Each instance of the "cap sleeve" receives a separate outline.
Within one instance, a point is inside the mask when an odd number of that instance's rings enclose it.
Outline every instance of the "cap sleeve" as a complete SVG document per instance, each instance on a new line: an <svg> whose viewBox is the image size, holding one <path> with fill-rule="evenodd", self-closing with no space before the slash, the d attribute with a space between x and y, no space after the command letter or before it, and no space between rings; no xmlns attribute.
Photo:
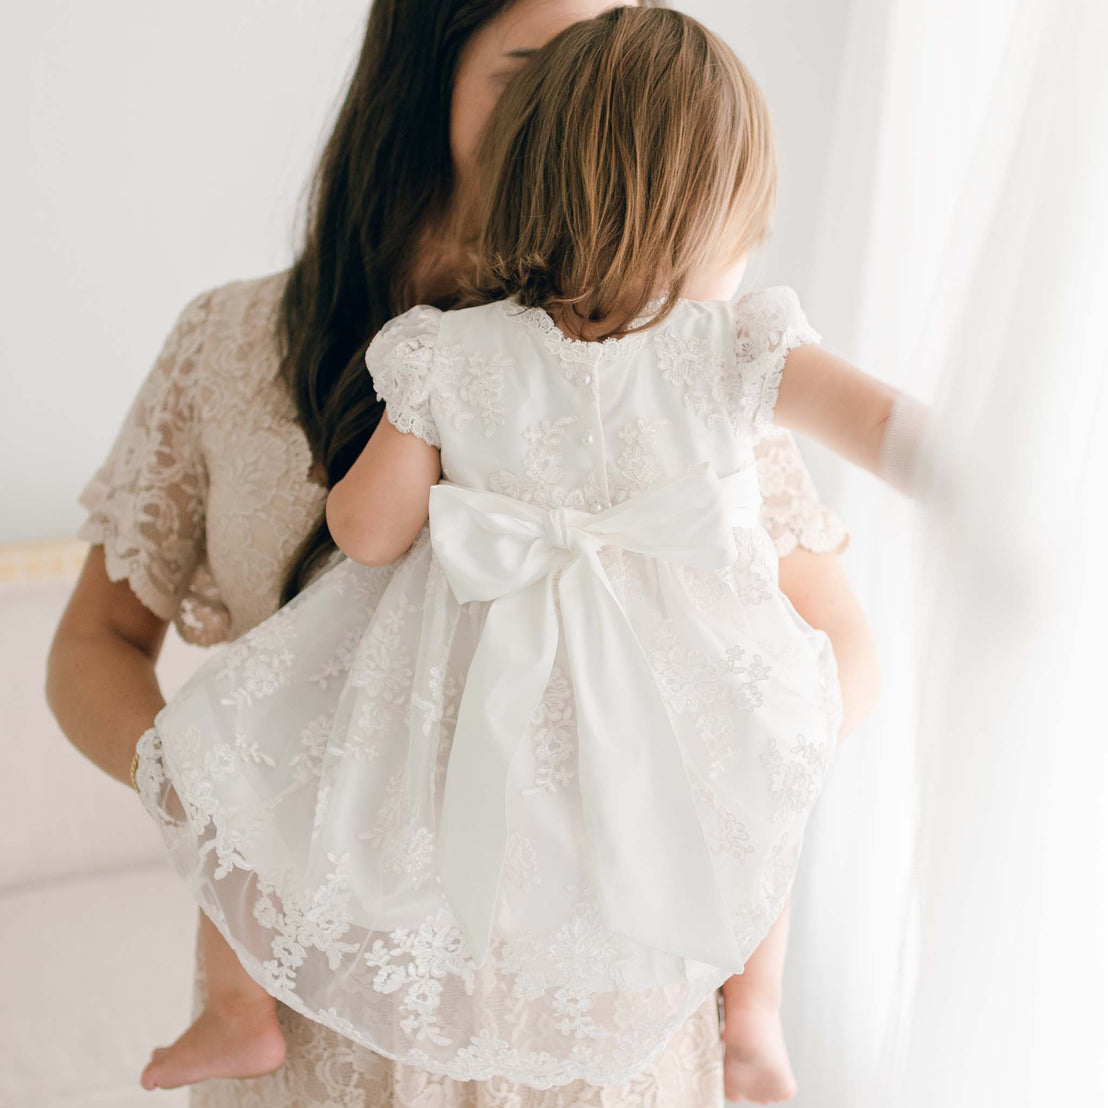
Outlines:
<svg viewBox="0 0 1108 1108"><path fill-rule="evenodd" d="M779 557L787 556L799 547L814 553L842 553L849 545L850 535L841 518L822 501L792 432L782 427L771 424L764 427L754 440L754 451L760 490L762 495L761 522L773 541Z"/></svg>
<svg viewBox="0 0 1108 1108"><path fill-rule="evenodd" d="M76 499L89 513L76 536L104 547L106 571L112 581L127 580L138 599L163 620L175 618L204 551L207 480L193 412L192 393L214 289L196 296L184 307L130 405L108 454Z"/></svg>
<svg viewBox="0 0 1108 1108"><path fill-rule="evenodd" d="M387 419L399 430L417 435L431 446L441 447L441 440L431 409L434 356L442 314L440 310L427 305L418 305L389 321L377 332L366 351L365 360L377 397L385 402Z"/></svg>
<svg viewBox="0 0 1108 1108"><path fill-rule="evenodd" d="M780 285L751 292L739 298L734 304L735 322L735 356L741 383L738 391L740 412L734 414L758 432L771 423L785 360L790 350L805 344L821 342L821 335L811 327L794 290L790 286Z"/></svg>

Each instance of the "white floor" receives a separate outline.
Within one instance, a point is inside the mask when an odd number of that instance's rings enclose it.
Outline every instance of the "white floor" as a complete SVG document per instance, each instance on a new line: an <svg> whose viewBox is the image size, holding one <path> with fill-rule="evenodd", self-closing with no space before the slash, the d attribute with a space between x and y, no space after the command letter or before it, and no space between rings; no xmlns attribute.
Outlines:
<svg viewBox="0 0 1108 1108"><path fill-rule="evenodd" d="M139 1076L154 1046L171 1043L189 1023L197 914L189 893L165 865L158 865L5 891L0 898L2 945L0 952L3 1022L0 1026L0 1104L7 1108L53 1108L102 1105L117 1108L155 1104L168 1108L186 1105L187 1089L148 1091L139 1086Z"/></svg>

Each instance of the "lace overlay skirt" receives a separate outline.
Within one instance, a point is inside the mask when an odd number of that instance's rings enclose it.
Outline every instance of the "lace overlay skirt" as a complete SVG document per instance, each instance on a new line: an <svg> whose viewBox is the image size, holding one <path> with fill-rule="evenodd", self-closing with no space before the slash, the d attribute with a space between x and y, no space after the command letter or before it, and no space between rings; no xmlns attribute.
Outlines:
<svg viewBox="0 0 1108 1108"><path fill-rule="evenodd" d="M278 1002L278 1017L288 1045L285 1061L275 1073L247 1080L208 1080L189 1087L189 1108L664 1108L724 1108L718 993L712 995L688 1018L656 1060L629 1081L615 1086L593 1086L580 1081L541 1090L495 1078L488 1081L459 1081L391 1061ZM192 1019L200 1015L206 995L206 977L199 941L196 945Z"/></svg>

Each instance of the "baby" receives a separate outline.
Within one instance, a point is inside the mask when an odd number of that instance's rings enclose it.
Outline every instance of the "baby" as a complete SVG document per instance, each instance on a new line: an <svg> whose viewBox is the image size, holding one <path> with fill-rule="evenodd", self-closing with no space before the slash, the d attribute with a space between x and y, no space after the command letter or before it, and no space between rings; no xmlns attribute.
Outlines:
<svg viewBox="0 0 1108 1108"><path fill-rule="evenodd" d="M287 765L282 725L306 689L321 637L351 626L363 643L387 624L391 646L374 660L375 680L334 682L328 755L338 763L310 827L282 825L274 841L330 841L328 859L349 854L378 899L325 950L348 995L316 971L280 998L397 1059L434 1057L438 1070L463 1078L465 1051L432 1018L453 973L466 984L450 994L458 1026L480 1026L482 997L522 994L498 966L520 938L509 921L571 910L548 897L591 876L604 938L625 952L621 967L572 966L572 1010L562 989L533 989L535 1040L497 1053L498 1074L523 1081L528 1056L571 1073L617 1076L623 1058L650 1056L696 1004L724 984L727 1095L769 1104L796 1093L779 1013L790 890L804 824L830 760L842 715L829 640L803 622L776 585L776 556L758 522L751 450L754 432L775 418L889 480L890 433L905 396L820 348L791 290L781 286L733 299L750 248L766 236L775 190L769 118L758 88L730 49L693 19L668 10L620 7L566 29L507 86L484 132L469 305L450 312L416 304L375 335L365 359L387 411L346 476L329 491L326 520L351 564L404 562L372 614L352 612L344 562L336 565L240 643L245 651L280 623L292 670L256 716L215 688L229 671L223 657L210 660L157 718L151 742L254 740ZM167 1088L216 1076L251 1077L277 1069L285 1054L274 1000L250 951L265 922L246 909L200 923L209 1002L196 1022L143 1070L142 1085ZM519 814L506 808L518 743L556 664L570 671L576 706L577 782ZM422 926L441 896L452 911L451 931L432 979L419 983L419 1042L409 1055L395 1044L396 1002L408 977L391 972L383 940ZM644 658L676 632L718 671L725 712L690 717ZM341 823L342 813L371 811L395 771L410 775L404 835L386 844ZM447 627L469 603L487 608L480 635L445 679L425 659L449 657ZM388 719L399 694L406 710L383 750L407 752L398 763L349 757L366 746L356 720ZM439 775L423 713L444 720L441 692L454 678L462 692L444 774ZM516 844L538 842L533 900L502 878L512 820ZM616 586L610 551L621 549L635 569ZM564 474L575 457L588 475L570 487ZM236 844L250 872L264 867L247 844ZM620 1027L637 1004L650 1021ZM212 705L238 704L224 722ZM185 816L170 787L170 814Z"/></svg>

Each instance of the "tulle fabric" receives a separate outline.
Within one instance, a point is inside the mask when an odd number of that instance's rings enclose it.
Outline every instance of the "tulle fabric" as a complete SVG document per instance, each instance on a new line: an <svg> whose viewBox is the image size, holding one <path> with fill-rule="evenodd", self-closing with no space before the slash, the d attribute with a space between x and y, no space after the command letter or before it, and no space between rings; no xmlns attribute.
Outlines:
<svg viewBox="0 0 1108 1108"><path fill-rule="evenodd" d="M139 783L143 802L158 821L173 863L253 977L288 1006L388 1057L460 1080L500 1077L537 1088L577 1081L618 1084L651 1063L677 1030L737 967L716 967L647 949L606 926L592 887L574 777L573 701L563 644L547 694L513 768L509 837L491 958L478 968L434 885L421 880L433 847L412 831L403 784L409 749L389 737L413 693L387 662L414 654L421 622L404 614L449 606L425 531L387 585L378 570L341 558L287 606L204 664L166 706L139 744ZM834 663L825 635L806 626L784 600L771 602L772 577L742 579L742 588L766 592L752 619L727 581L700 570L689 594L755 642L785 642L779 657L798 677L768 704L796 722L796 703L804 704L807 735L783 748L768 726L760 743L744 745L726 730L729 717L754 713L768 692L766 659L725 673L663 620L649 638L689 750L688 767L707 836L732 897L728 905L745 960L776 918L795 874L806 816L822 785L840 709ZM439 705L422 704L433 720L435 805L440 804L459 686L448 678ZM454 611L449 657L458 673L475 647L482 619L471 606ZM762 531L739 532L747 559L772 573L773 548ZM650 569L609 553L610 571L630 589L637 571L645 592Z"/></svg>

